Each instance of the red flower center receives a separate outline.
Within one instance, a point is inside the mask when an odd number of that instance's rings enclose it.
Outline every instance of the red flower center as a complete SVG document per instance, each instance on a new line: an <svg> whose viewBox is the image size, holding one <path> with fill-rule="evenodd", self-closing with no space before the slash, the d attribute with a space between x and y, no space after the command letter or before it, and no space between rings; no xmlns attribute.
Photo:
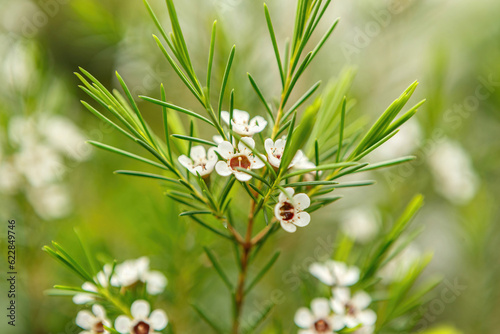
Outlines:
<svg viewBox="0 0 500 334"><path fill-rule="evenodd" d="M314 323L314 327L316 331L321 333L322 332L326 332L330 330L329 324L324 320L322 318Z"/></svg>
<svg viewBox="0 0 500 334"><path fill-rule="evenodd" d="M148 334L150 330L150 325L142 321L140 321L133 329L133 334Z"/></svg>
<svg viewBox="0 0 500 334"><path fill-rule="evenodd" d="M232 158L231 157L230 163L230 167L234 170L236 170L238 168L250 169L251 165L251 163L247 156L243 155L239 155Z"/></svg>
<svg viewBox="0 0 500 334"><path fill-rule="evenodd" d="M284 202L280 208L280 214L283 220L288 221L294 218L295 214L295 210L293 205L288 202Z"/></svg>
<svg viewBox="0 0 500 334"><path fill-rule="evenodd" d="M93 325L93 329L92 327L93 332L100 333L104 333L104 325L102 321L99 322Z"/></svg>

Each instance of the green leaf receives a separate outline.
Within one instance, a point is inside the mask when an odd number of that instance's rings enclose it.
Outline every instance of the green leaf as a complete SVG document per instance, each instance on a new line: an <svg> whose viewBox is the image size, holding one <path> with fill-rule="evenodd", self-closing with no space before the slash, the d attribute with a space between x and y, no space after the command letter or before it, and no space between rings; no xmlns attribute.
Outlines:
<svg viewBox="0 0 500 334"><path fill-rule="evenodd" d="M270 15L269 10L266 4L264 2L264 8L267 25L271 39L274 51L278 66L280 76L283 88L284 86L285 88L285 73L284 73L279 50L274 29Z"/></svg>
<svg viewBox="0 0 500 334"><path fill-rule="evenodd" d="M172 137L182 140L199 143L204 144L210 146L217 147L217 144L214 143L203 139L197 138L192 137L188 136L173 134Z"/></svg>
<svg viewBox="0 0 500 334"><path fill-rule="evenodd" d="M229 76L234 58L235 54L236 47L237 46L233 45L228 59L223 77L220 94L219 98L218 113L218 118L220 122L222 109L222 104L224 97L228 81Z"/></svg>
<svg viewBox="0 0 500 334"><path fill-rule="evenodd" d="M338 185L338 182L332 181L305 181L301 182L298 182L287 184L287 187L307 187L312 186L310 187L317 186L334 185Z"/></svg>
<svg viewBox="0 0 500 334"><path fill-rule="evenodd" d="M155 179L169 182L177 184L181 184L178 180L166 177L161 175L144 172L137 171L123 170L114 171L114 174L141 177Z"/></svg>
<svg viewBox="0 0 500 334"><path fill-rule="evenodd" d="M315 84L300 98L298 100L290 109L290 110L286 112L282 118L281 122L283 122L295 111L314 94L321 84L321 81L319 81Z"/></svg>
<svg viewBox="0 0 500 334"><path fill-rule="evenodd" d="M148 140L153 146L157 148L156 143L153 138L143 118L137 105L130 92L130 91L122 78L119 74L118 72L115 72L117 78L129 101L129 102L132 106L140 122L142 129L145 133L144 138Z"/></svg>
<svg viewBox="0 0 500 334"><path fill-rule="evenodd" d="M207 95L208 99L210 97L211 81L213 64L215 48L215 42L217 25L217 21L214 21L212 28L211 38L210 42L209 53L208 63L207 74L207 80L206 84L207 88Z"/></svg>
<svg viewBox="0 0 500 334"><path fill-rule="evenodd" d="M215 124L211 121L205 117L194 112L172 104L168 103L164 101L145 96L138 96L142 99L149 102L174 110L181 112L201 120L214 127L215 127Z"/></svg>
<svg viewBox="0 0 500 334"><path fill-rule="evenodd" d="M362 282L372 277L376 272L384 260L393 245L403 232L408 226L411 220L423 204L423 195L417 195L410 202L403 213L396 222L390 232L385 237L380 246L375 251L369 259L366 266L362 280Z"/></svg>
<svg viewBox="0 0 500 334"><path fill-rule="evenodd" d="M253 78L250 73L247 73L247 75L251 84L253 88L260 100L264 105L268 114L274 123L274 121L275 119L271 108L270 106L265 99L261 91Z"/></svg>
<svg viewBox="0 0 500 334"><path fill-rule="evenodd" d="M87 143L99 148L131 158L140 161L154 166L165 170L169 169L158 163L148 159L117 148L110 146L94 141L87 141Z"/></svg>
<svg viewBox="0 0 500 334"><path fill-rule="evenodd" d="M356 162L338 162L340 163L335 163L331 164L323 165L313 168L299 170L295 172L290 173L284 176L283 179L285 179L306 174L313 172L320 171L324 171L333 170L345 167L355 166L359 164Z"/></svg>
<svg viewBox="0 0 500 334"><path fill-rule="evenodd" d="M360 169L358 172L362 172L372 170L398 165L407 162L417 159L416 158L415 156L405 156L407 157L403 157L391 160L381 162L373 164L369 164L369 165L365 167Z"/></svg>
<svg viewBox="0 0 500 334"><path fill-rule="evenodd" d="M229 290L231 291L234 289L233 284L232 284L222 268L217 259L211 250L206 247L203 247L206 254L209 259L219 275Z"/></svg>
<svg viewBox="0 0 500 334"><path fill-rule="evenodd" d="M220 236L221 236L226 239L233 241L233 238L222 232L212 227L206 223L196 217L197 216L191 215L190 218L201 226Z"/></svg>
<svg viewBox="0 0 500 334"><path fill-rule="evenodd" d="M345 120L346 108L346 98L344 95L344 98L342 102L341 116L340 127L339 136L339 140L337 152L336 162L339 162L341 157L341 152L343 143L344 135Z"/></svg>
<svg viewBox="0 0 500 334"><path fill-rule="evenodd" d="M222 330L215 324L217 323L212 320L197 306L193 304L191 304L191 305L200 317L217 333L222 334L226 332Z"/></svg>
<svg viewBox="0 0 500 334"><path fill-rule="evenodd" d="M245 294L249 293L252 289L263 277L271 268L277 260L280 254L278 250L260 271L249 284L245 290Z"/></svg>

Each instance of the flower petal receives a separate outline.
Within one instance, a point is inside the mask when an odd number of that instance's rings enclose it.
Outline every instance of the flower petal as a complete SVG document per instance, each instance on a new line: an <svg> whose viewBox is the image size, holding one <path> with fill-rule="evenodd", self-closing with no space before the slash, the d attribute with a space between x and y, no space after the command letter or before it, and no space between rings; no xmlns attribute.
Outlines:
<svg viewBox="0 0 500 334"><path fill-rule="evenodd" d="M193 164L190 158L184 155L182 155L178 157L178 159L179 163L184 167L188 169L192 169L193 168Z"/></svg>
<svg viewBox="0 0 500 334"><path fill-rule="evenodd" d="M290 233L294 233L295 232L297 228L294 224L285 222L284 221L280 221L281 227L286 231Z"/></svg>
<svg viewBox="0 0 500 334"><path fill-rule="evenodd" d="M330 315L331 311L328 299L324 298L316 298L312 300L311 305L311 309L313 313L316 318L326 318Z"/></svg>
<svg viewBox="0 0 500 334"><path fill-rule="evenodd" d="M341 301L340 302L344 304L348 302L350 299L350 291L348 288L338 287L333 289L332 290L332 294L333 292L334 299Z"/></svg>
<svg viewBox="0 0 500 334"><path fill-rule="evenodd" d="M358 308L362 310L366 308L370 305L371 301L371 298L366 292L362 291L358 291L352 298L352 303Z"/></svg>
<svg viewBox="0 0 500 334"><path fill-rule="evenodd" d="M228 159L232 156L234 152L234 148L232 144L227 141L222 141L218 146L217 151L224 159Z"/></svg>
<svg viewBox="0 0 500 334"><path fill-rule="evenodd" d="M233 112L233 120L237 123L248 123L250 117L248 112L237 109L234 109Z"/></svg>
<svg viewBox="0 0 500 334"><path fill-rule="evenodd" d="M221 117L224 122L229 125L230 113L226 111L222 111L221 113Z"/></svg>
<svg viewBox="0 0 500 334"><path fill-rule="evenodd" d="M252 160L252 164L251 168L254 169L259 169L264 167L265 165L264 161L266 161L266 157L263 155L259 155L253 158L255 159Z"/></svg>
<svg viewBox="0 0 500 334"><path fill-rule="evenodd" d="M293 223L297 226L302 227L307 226L310 222L310 217L309 213L305 212L299 212L297 215L297 216Z"/></svg>
<svg viewBox="0 0 500 334"><path fill-rule="evenodd" d="M331 304L331 307L335 314L339 315L340 316L345 314L345 306L344 302L339 299L338 299L335 298L330 300Z"/></svg>
<svg viewBox="0 0 500 334"><path fill-rule="evenodd" d="M267 121L261 116L255 116L250 122L252 129L251 131L254 133L258 133L264 130L267 125Z"/></svg>
<svg viewBox="0 0 500 334"><path fill-rule="evenodd" d="M167 280L166 278L161 272L157 271L149 271L146 275L145 279L147 292L152 295L157 295L163 292L167 284Z"/></svg>
<svg viewBox="0 0 500 334"><path fill-rule="evenodd" d="M282 202L287 201L289 197L292 198L293 198L294 193L294 189L290 187L288 187L284 189L288 195L288 197L285 193L281 192L279 196L279 201Z"/></svg>
<svg viewBox="0 0 500 334"><path fill-rule="evenodd" d="M132 304L131 309L131 313L134 318L146 318L149 316L150 312L150 307L149 303L145 300L137 300Z"/></svg>
<svg viewBox="0 0 500 334"><path fill-rule="evenodd" d="M217 161L218 159L218 157L216 153L215 152L216 148L214 147L210 147L207 152L207 159L209 162L213 161Z"/></svg>
<svg viewBox="0 0 500 334"><path fill-rule="evenodd" d="M100 318L102 319L106 318L106 311L103 306L96 304L95 303L92 307L92 311L95 316Z"/></svg>
<svg viewBox="0 0 500 334"><path fill-rule="evenodd" d="M295 314L294 319L295 324L299 327L304 328L310 328L314 323L314 317L310 310L304 307L300 308L299 308Z"/></svg>
<svg viewBox="0 0 500 334"><path fill-rule="evenodd" d="M324 283L331 286L335 284L335 279L331 273L331 272L326 266L319 263L313 263L309 268L309 272L314 276Z"/></svg>
<svg viewBox="0 0 500 334"><path fill-rule="evenodd" d="M310 206L310 198L304 193L300 193L293 196L293 201L296 207L296 209L302 211Z"/></svg>
<svg viewBox="0 0 500 334"><path fill-rule="evenodd" d="M217 145L224 141L223 137L220 135L214 135L212 138L213 140Z"/></svg>
<svg viewBox="0 0 500 334"><path fill-rule="evenodd" d="M115 321L115 329L119 332L123 334L130 333L131 325L132 322L131 319L126 316L122 315L121 315L117 317Z"/></svg>
<svg viewBox="0 0 500 334"><path fill-rule="evenodd" d="M83 311L78 312L75 322L78 326L84 329L90 330L92 327L95 317L90 311L86 310L81 310Z"/></svg>
<svg viewBox="0 0 500 334"><path fill-rule="evenodd" d="M149 318L151 325L155 330L161 330L165 328L167 326L168 322L168 318L165 312L166 311L161 310L157 309L159 310L154 310L151 314Z"/></svg>
<svg viewBox="0 0 500 334"><path fill-rule="evenodd" d="M215 166L215 168L218 174L222 176L228 176L232 174L233 172L233 170L229 168L229 167L225 161L219 161Z"/></svg>
<svg viewBox="0 0 500 334"><path fill-rule="evenodd" d="M254 149L255 145L255 141L252 138L248 137L242 137L240 143L238 144L238 148L241 153L242 151L242 153L246 151L250 153L252 153L251 149Z"/></svg>
<svg viewBox="0 0 500 334"><path fill-rule="evenodd" d="M75 294L72 299L75 304L80 305L88 303L94 300L94 296L92 294L82 293L77 293L79 294Z"/></svg>
<svg viewBox="0 0 500 334"><path fill-rule="evenodd" d="M200 145L196 145L198 146L193 146L191 149L190 155L193 160L205 159L206 157L206 152L204 147Z"/></svg>
<svg viewBox="0 0 500 334"><path fill-rule="evenodd" d="M374 325L376 321L377 317L376 313L373 310L369 309L368 309L363 311L358 314L358 319L363 325L368 326Z"/></svg>
<svg viewBox="0 0 500 334"><path fill-rule="evenodd" d="M342 282L344 286L351 286L355 284L359 281L360 275L360 270L356 267L352 267L348 269L343 278L343 282Z"/></svg>
<svg viewBox="0 0 500 334"><path fill-rule="evenodd" d="M275 145L272 139L271 138L267 138L264 143L264 146L266 151L269 157L270 156L272 155L272 151L275 147Z"/></svg>
<svg viewBox="0 0 500 334"><path fill-rule="evenodd" d="M252 176L248 174L241 172L234 172L236 179L242 182L246 182L252 179Z"/></svg>
<svg viewBox="0 0 500 334"><path fill-rule="evenodd" d="M334 315L329 317L329 321L332 328L332 330L336 331L341 329L345 326L344 324L344 320L342 316Z"/></svg>

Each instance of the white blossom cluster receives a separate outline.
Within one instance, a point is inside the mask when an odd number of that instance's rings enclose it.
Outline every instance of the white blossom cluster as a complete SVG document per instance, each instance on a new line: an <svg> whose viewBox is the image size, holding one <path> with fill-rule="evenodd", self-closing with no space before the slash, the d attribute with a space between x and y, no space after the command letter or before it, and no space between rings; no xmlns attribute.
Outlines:
<svg viewBox="0 0 500 334"><path fill-rule="evenodd" d="M85 138L77 126L65 117L53 115L54 116L34 116L30 117L16 116L11 118L6 131L7 135L0 143L0 189L3 193L11 195L25 193L27 199L37 214L42 218L47 220L61 218L69 213L71 206L69 192L64 182L64 177L69 167L74 164L68 161L79 162L88 159L90 152L88 148L84 149Z"/></svg>
<svg viewBox="0 0 500 334"><path fill-rule="evenodd" d="M267 125L267 121L259 115L251 119L247 112L239 110L234 110L232 120L228 111L223 111L221 117L226 124L231 124L233 131L242 136L240 143L225 141L219 136L213 137L217 147L212 147L207 152L203 146L195 146L191 148L190 156L182 155L178 158L179 163L194 175L199 175L204 178L209 177L214 170L221 176L225 177L233 175L241 182L247 182L253 179L251 175L241 171L241 169L251 170L263 168L266 160L274 168L279 169L286 144L286 139L278 139L274 141L270 138L266 139L264 143L266 154L254 154L255 142L252 136L263 131ZM275 218L286 232L295 232L297 228L308 225L311 217L304 210L310 206L310 198L304 193L294 194L294 189L287 188L279 196L279 200L275 207ZM287 168L308 169L316 167L313 163L309 161L303 152L299 150ZM218 155L223 158L220 161Z"/></svg>
<svg viewBox="0 0 500 334"><path fill-rule="evenodd" d="M158 271L149 270L149 258L145 257L138 258L140 259L128 260L115 266L114 270L112 264L106 264L93 280L96 282L85 282L81 289L88 292L77 293L72 300L77 304L84 304L93 303L92 312L88 310L83 310L78 313L76 319L76 324L84 330L80 334L110 333L105 327L112 328L112 322L107 318L105 309L99 303L99 292L102 288L107 289L111 287L117 288L122 292L129 289L134 289L140 284L144 285L147 293L150 295L157 295L163 292L167 284L167 280L165 276ZM130 312L118 316L114 322L114 329L120 333L125 334L142 334L157 333L165 328L168 323L168 318L166 314L163 310L151 310L149 302L142 299L138 299L133 302L130 308Z"/></svg>
<svg viewBox="0 0 500 334"><path fill-rule="evenodd" d="M62 83L53 77L47 78L40 70L38 64L41 56L39 48L35 42L12 36L0 34L0 75L4 80L4 88L0 94L0 118L5 115L8 123L0 125L0 193L9 196L2 203L18 194L23 194L38 216L47 220L62 218L70 213L71 207L69 191L64 182L64 176L68 169L76 163L88 159L91 149L85 145L85 137L77 126L67 118L56 114L58 110L65 110L67 93Z"/></svg>
<svg viewBox="0 0 500 334"><path fill-rule="evenodd" d="M330 260L322 264L318 263L312 264L309 269L310 273L324 283L332 288L332 298L316 298L312 300L310 308L301 307L296 313L294 319L296 324L300 329L298 334L334 334L338 331L345 328L349 329L351 333L362 334L372 334L377 317L376 313L372 310L368 308L372 301L370 295L363 291L351 288L359 281L360 275L360 271L357 267L349 266L342 262Z"/></svg>

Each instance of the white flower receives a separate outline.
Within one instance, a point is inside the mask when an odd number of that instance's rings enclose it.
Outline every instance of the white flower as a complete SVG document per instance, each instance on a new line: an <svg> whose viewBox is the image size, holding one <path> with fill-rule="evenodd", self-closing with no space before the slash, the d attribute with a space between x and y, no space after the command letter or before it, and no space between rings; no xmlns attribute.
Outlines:
<svg viewBox="0 0 500 334"><path fill-rule="evenodd" d="M302 328L299 332L299 334L333 334L335 331L344 327L343 320L332 314L328 300L324 298L317 298L311 301L311 311L307 308L300 308L296 313L294 319L295 322L298 327Z"/></svg>
<svg viewBox="0 0 500 334"><path fill-rule="evenodd" d="M105 330L103 326L111 327L111 322L107 319L105 310L102 306L95 304L92 308L92 312L87 310L83 310L78 313L75 321L77 325L85 330L79 333L81 334L90 334L109 333L109 331Z"/></svg>
<svg viewBox="0 0 500 334"><path fill-rule="evenodd" d="M274 142L269 138L265 140L265 148L268 158L269 163L274 167L279 168L281 163L282 156L283 156L286 143L286 139L279 139ZM288 167L289 168L294 167L295 163L303 159L303 153L299 149Z"/></svg>
<svg viewBox="0 0 500 334"><path fill-rule="evenodd" d="M119 333L126 334L141 334L160 333L156 331L164 330L168 323L168 319L166 313L162 310L155 310L150 313L150 306L148 302L144 300L137 300L132 304L131 309L132 319L127 316L123 315L118 316L115 322L115 328Z"/></svg>
<svg viewBox="0 0 500 334"><path fill-rule="evenodd" d="M85 138L78 127L72 122L66 118L61 116L51 116L49 117L42 117L37 125L40 133L43 134L47 141L51 146L72 159L78 161L82 161L87 159L91 153L89 145L85 145Z"/></svg>
<svg viewBox="0 0 500 334"><path fill-rule="evenodd" d="M209 175L213 170L218 160L214 147L212 147L206 152L204 147L200 145L201 146L195 146L191 148L190 157L188 157L185 155L181 155L178 159L181 165L188 169L188 171L195 175L199 174L200 176L205 177Z"/></svg>
<svg viewBox="0 0 500 334"><path fill-rule="evenodd" d="M409 244L409 245L382 267L379 273L380 276L385 283L396 282L403 280L408 273L414 266L416 262L420 260L422 254L419 249L415 244Z"/></svg>
<svg viewBox="0 0 500 334"><path fill-rule="evenodd" d="M296 169L302 170L305 169L311 169L316 167L316 165L308 160L307 156L300 150L296 153L300 154L296 161L294 167Z"/></svg>
<svg viewBox="0 0 500 334"><path fill-rule="evenodd" d="M233 131L241 135L250 137L257 133L263 131L267 124L267 121L263 117L259 116L254 117L251 121L248 113L240 110L234 109L233 112L233 118L231 121ZM222 111L221 117L227 125L230 123L230 113L226 111Z"/></svg>
<svg viewBox="0 0 500 334"><path fill-rule="evenodd" d="M324 264L314 263L310 266L309 270L311 274L317 278L322 282L330 286L335 286L342 287L351 286L358 282L360 275L360 270L354 266L348 267L345 263L331 260L327 260Z"/></svg>
<svg viewBox="0 0 500 334"><path fill-rule="evenodd" d="M361 243L367 242L373 239L377 233L379 229L379 225L374 211L358 208L350 211L343 217L341 224L342 231L348 236L353 239Z"/></svg>
<svg viewBox="0 0 500 334"><path fill-rule="evenodd" d="M136 260L128 260L116 266L114 275L111 279L111 283L113 286L124 287L129 287L134 285L139 282L145 283L147 292L152 295L156 295L163 292L167 284L167 279L163 274L157 271L153 271L149 270L149 258L146 257L142 257Z"/></svg>
<svg viewBox="0 0 500 334"><path fill-rule="evenodd" d="M16 169L21 172L32 186L37 187L43 186L58 180L61 179L66 170L66 169L60 156L55 150L48 146L40 144L29 145L24 146L19 153L14 157L14 161Z"/></svg>
<svg viewBox="0 0 500 334"><path fill-rule="evenodd" d="M293 168L298 170L311 169L317 167L314 163L311 162L303 152L303 151L299 150L293 160ZM303 176L305 182L306 181L311 181L315 180L317 172L313 171L308 173ZM323 173L319 170L318 175L320 175Z"/></svg>
<svg viewBox="0 0 500 334"><path fill-rule="evenodd" d="M5 193L15 193L18 189L21 183L21 177L20 175L14 166L10 161L3 161L0 165L0 190Z"/></svg>
<svg viewBox="0 0 500 334"><path fill-rule="evenodd" d="M27 192L27 197L36 213L42 218L46 220L60 219L66 216L70 213L72 208L70 198L69 192L66 186L57 184L53 185L50 185L37 188L29 188Z"/></svg>
<svg viewBox="0 0 500 334"><path fill-rule="evenodd" d="M377 149L370 154L374 161L380 161L394 159L414 153L416 149L418 149L422 141L422 131L418 122L417 122L414 117L400 127L400 131Z"/></svg>
<svg viewBox="0 0 500 334"><path fill-rule="evenodd" d="M306 194L302 193L296 194L294 197L294 189L289 187L285 189L286 193L281 192L279 196L279 201L275 207L275 217L279 220L282 227L285 231L292 233L296 231L297 226L302 227L307 226L310 221L310 215L302 210L309 208L310 200Z"/></svg>
<svg viewBox="0 0 500 334"><path fill-rule="evenodd" d="M234 174L237 179L242 182L249 181L253 176L237 170L237 168L241 168L249 170L254 169L259 169L264 167L265 156L261 155L257 158L248 147L253 148L255 147L255 143L253 139L248 137L243 137L238 145L238 149L236 153L233 145L226 141L219 144L217 151L226 161L218 161L215 167L218 174L222 176L227 176Z"/></svg>
<svg viewBox="0 0 500 334"><path fill-rule="evenodd" d="M218 145L224 141L224 138L220 135L214 135L212 138L215 144L216 143Z"/></svg>
<svg viewBox="0 0 500 334"><path fill-rule="evenodd" d="M367 309L371 302L371 297L366 293L360 290L351 297L349 288L336 288L332 290L334 296L331 302L332 309L337 316L340 317L345 326L349 328L353 328L359 325L368 326L375 324L377 316L373 310Z"/></svg>
<svg viewBox="0 0 500 334"><path fill-rule="evenodd" d="M94 301L96 296L97 295L93 294L98 292L98 288L94 283L90 282L85 282L82 286L83 290L91 292L92 293L79 293L74 295L73 300L74 304L85 304L89 302ZM97 281L104 288L108 287L109 283L109 277L112 270L112 265L106 264L103 269L103 271L98 272L94 280Z"/></svg>
<svg viewBox="0 0 500 334"><path fill-rule="evenodd" d="M429 157L429 164L433 173L435 186L436 191L455 204L464 204L469 202L476 194L478 187L479 180L474 170L469 156L465 150L457 143L449 140L444 141L444 142L437 144L435 148Z"/></svg>

